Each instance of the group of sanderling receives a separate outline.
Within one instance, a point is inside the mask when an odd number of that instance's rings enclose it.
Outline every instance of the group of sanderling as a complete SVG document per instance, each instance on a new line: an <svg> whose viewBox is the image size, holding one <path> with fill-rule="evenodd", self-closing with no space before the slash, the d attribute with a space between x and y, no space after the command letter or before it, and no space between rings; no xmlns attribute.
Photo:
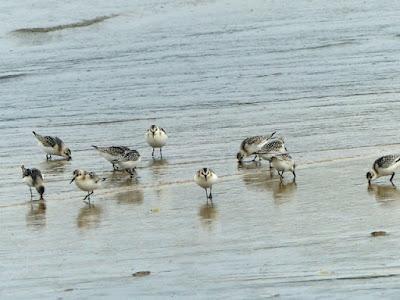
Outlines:
<svg viewBox="0 0 400 300"><path fill-rule="evenodd" d="M132 177L136 174L135 170L141 159L141 157L138 151L124 146L118 146L102 147L93 145L92 147L98 151L98 153L112 164L114 170L126 171ZM39 145L46 154L46 160L52 159L52 155L63 157L68 160L72 160L71 151L59 137L43 136L33 131L33 133L37 140ZM106 178L101 178L93 172L89 172L81 169L75 169L70 183L75 182L76 186L87 193L83 200L88 200L90 204L90 197ZM43 177L41 171L35 168L27 169L21 165L23 179L30 188L31 198L32 200L32 187L36 188L41 200L43 200L43 195L45 190ZM153 148L152 155L154 157L155 149L159 149L161 158L162 158L162 147L166 144L168 137L164 129L153 125L146 131L146 141Z"/></svg>
<svg viewBox="0 0 400 300"><path fill-rule="evenodd" d="M239 163L243 163L245 158L254 156L253 161L263 159L269 161L271 171L275 168L282 182L284 172L292 172L294 182L296 178L295 170L296 166L294 159L289 154L282 137L276 137L274 132L266 136L255 136L244 139L240 145L240 149L236 156ZM97 150L99 154L112 164L114 171L120 170L129 173L131 177L135 177L136 169L141 159L139 152L124 146L91 146ZM371 170L366 175L369 184L373 180L383 176L391 176L390 181L392 184L396 169L400 166L400 155L387 155L379 158L374 162ZM43 136L33 131L34 136L37 140L39 145L46 154L46 159L50 160L53 155L63 157L68 160L72 159L71 151L59 137ZM106 178L100 177L93 172L89 172L84 170L75 169L70 183L75 182L76 186L87 193L83 200L88 200L90 204L90 197ZM162 149L166 144L168 137L165 130L155 125L151 125L145 135L146 141L152 149L152 156L154 159L155 149L159 149L161 159L162 157ZM218 177L212 169L208 168L201 168L194 174L194 181L201 187L205 189L207 201L212 202L212 185L218 181ZM32 186L36 189L40 196L40 200L43 200L43 196L45 189L43 177L40 170L34 168L30 169L21 166L22 170L22 176L26 184L30 187L31 198L32 200Z"/></svg>

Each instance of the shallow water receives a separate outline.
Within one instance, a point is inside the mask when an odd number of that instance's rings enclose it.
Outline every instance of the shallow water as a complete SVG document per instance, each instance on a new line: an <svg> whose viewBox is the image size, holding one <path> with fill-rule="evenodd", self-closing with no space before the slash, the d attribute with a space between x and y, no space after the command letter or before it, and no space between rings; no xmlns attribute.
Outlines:
<svg viewBox="0 0 400 300"><path fill-rule="evenodd" d="M368 190L364 175L375 158L382 154L400 152L399 103L398 57L400 46L399 3L392 1L373 3L362 2L254 1L144 1L84 1L54 2L42 0L32 4L26 1L0 3L0 103L1 213L0 298L108 298L120 296L162 298L265 298L270 297L301 298L395 297L398 293L397 281L400 270L398 251L400 192L382 181ZM267 164L238 167L234 158L240 142L246 136L269 133L275 130L282 134L298 166L296 185L288 174L283 186L276 177L270 176ZM144 158L136 180L112 171L111 165L92 150L91 145L123 144L138 149ZM73 160L46 162L33 137L31 130L61 137L72 149ZM80 201L85 195L69 182L75 168L91 170L108 178L102 189L95 192L93 208ZM29 204L29 189L21 183L20 164L41 169L47 183L46 204ZM195 170L204 166L211 166L222 180L214 189L214 208L205 206L204 192L191 181ZM160 124L170 133L163 160L151 160L151 151L145 143L144 132L152 123ZM386 237L373 238L368 234L376 229L389 232ZM152 271L148 277L131 277L136 271ZM104 16L116 16L96 23L87 22ZM36 27L46 32L32 32Z"/></svg>

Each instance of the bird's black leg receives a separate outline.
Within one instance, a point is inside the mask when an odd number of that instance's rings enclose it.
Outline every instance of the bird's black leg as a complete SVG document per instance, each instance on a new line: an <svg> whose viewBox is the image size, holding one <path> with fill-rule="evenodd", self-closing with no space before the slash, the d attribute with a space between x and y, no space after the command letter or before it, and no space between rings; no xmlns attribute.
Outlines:
<svg viewBox="0 0 400 300"><path fill-rule="evenodd" d="M88 193L83 200L85 203L86 201L85 202L86 198L88 200L87 204L88 203L90 207L91 202L90 204L90 196L95 192L93 191L89 192Z"/></svg>
<svg viewBox="0 0 400 300"><path fill-rule="evenodd" d="M160 156L162 160L162 148L160 146Z"/></svg>
<svg viewBox="0 0 400 300"><path fill-rule="evenodd" d="M209 197L208 192L206 187L205 190L206 194L207 204L208 204Z"/></svg>
<svg viewBox="0 0 400 300"><path fill-rule="evenodd" d="M113 163L112 162L113 170L116 171L118 170L116 165Z"/></svg>
<svg viewBox="0 0 400 300"><path fill-rule="evenodd" d="M136 173L135 168L133 168L130 170L131 178L133 178L135 174Z"/></svg>
<svg viewBox="0 0 400 300"><path fill-rule="evenodd" d="M294 170L292 171L293 177L294 181L296 179L296 175Z"/></svg>
<svg viewBox="0 0 400 300"><path fill-rule="evenodd" d="M30 187L29 186L30 190L30 195L32 201L33 196L32 192L32 188Z"/></svg>
<svg viewBox="0 0 400 300"><path fill-rule="evenodd" d="M89 207L91 203L90 199L90 197L94 192L93 190L92 192L88 194L88 197Z"/></svg>
<svg viewBox="0 0 400 300"><path fill-rule="evenodd" d="M153 147L152 149L152 156L154 159L154 153L155 149Z"/></svg>
<svg viewBox="0 0 400 300"><path fill-rule="evenodd" d="M395 174L394 172L390 178L390 182L393 184L391 185L394 185L393 180L393 179L395 175Z"/></svg>
<svg viewBox="0 0 400 300"><path fill-rule="evenodd" d="M278 171L279 176L280 176L280 179L282 182L283 178L283 171L279 171L281 172Z"/></svg>
<svg viewBox="0 0 400 300"><path fill-rule="evenodd" d="M257 159L258 155L256 153L252 161L255 161Z"/></svg>

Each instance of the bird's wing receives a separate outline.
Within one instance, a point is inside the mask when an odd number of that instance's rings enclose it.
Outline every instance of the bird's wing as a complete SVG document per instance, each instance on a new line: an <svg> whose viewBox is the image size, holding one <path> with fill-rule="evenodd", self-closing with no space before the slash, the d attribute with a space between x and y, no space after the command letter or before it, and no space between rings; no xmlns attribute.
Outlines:
<svg viewBox="0 0 400 300"><path fill-rule="evenodd" d="M93 146L94 148L100 152L115 156L119 155L123 155L125 152L130 150L128 147L124 146L119 146L101 147Z"/></svg>
<svg viewBox="0 0 400 300"><path fill-rule="evenodd" d="M137 161L139 159L140 155L138 151L134 150L129 150L131 151L126 151L124 155L120 158L117 159L120 161Z"/></svg>
<svg viewBox="0 0 400 300"><path fill-rule="evenodd" d="M45 147L53 147L61 142L62 144L62 142L59 138L55 137L48 136L44 136L37 134L35 134L35 136L40 143Z"/></svg>
<svg viewBox="0 0 400 300"><path fill-rule="evenodd" d="M33 168L30 170L30 174L34 183L38 183L36 182L40 181L38 182L43 181L43 178L41 173L40 170L36 169L37 168Z"/></svg>
<svg viewBox="0 0 400 300"><path fill-rule="evenodd" d="M91 179L95 182L97 183L100 179L101 181L101 178L93 172L89 172L88 175L90 178Z"/></svg>
<svg viewBox="0 0 400 300"><path fill-rule="evenodd" d="M387 168L394 164L395 163L399 161L400 161L400 155L396 155L398 154L394 155L388 155L381 157L380 158L376 160L374 165L376 165L381 168Z"/></svg>

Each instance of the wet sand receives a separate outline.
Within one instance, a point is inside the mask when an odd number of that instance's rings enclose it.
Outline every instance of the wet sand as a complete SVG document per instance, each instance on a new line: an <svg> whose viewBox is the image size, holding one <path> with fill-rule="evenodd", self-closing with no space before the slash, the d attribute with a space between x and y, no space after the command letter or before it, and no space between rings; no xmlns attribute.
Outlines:
<svg viewBox="0 0 400 300"><path fill-rule="evenodd" d="M396 284L400 269L397 264L398 216L400 209L400 192L384 182L368 188L358 172L369 161L365 159L354 159L343 162L321 163L299 169L296 185L288 177L282 185L277 176L271 176L268 166L241 168L225 178L214 189L214 207L206 206L203 192L191 182L142 187L140 184L126 184L127 179L111 177L110 185L121 186L112 191L106 188L96 193L92 208L81 202L82 195L72 187L59 196L48 194L45 208L38 203L25 203L1 208L1 224L3 240L2 255L2 297L36 298L71 297L101 297L108 298L121 296L142 297L187 297L208 298L211 292L214 297L255 298L278 295L295 299L299 294L311 298L335 296L342 299L349 295L392 296L396 294ZM387 236L373 238L370 233L376 230L386 230ZM135 278L131 274L140 271L152 271L149 276ZM21 199L28 195L27 190L21 189ZM148 172L156 172L158 167L148 167ZM234 161L225 162L235 166Z"/></svg>
<svg viewBox="0 0 400 300"><path fill-rule="evenodd" d="M0 27L0 55L5 58L0 73L0 137L0 227L0 298L5 299L104 298L217 298L250 299L276 297L289 298L395 298L398 293L397 281L400 270L398 253L400 193L384 179L368 188L365 176L374 159L384 154L400 152L397 64L399 49L398 3L373 4L360 1L344 4L299 2L243 1L180 1L135 3L119 0L111 6L92 2L59 4L42 0L30 9L20 4L0 4L0 11L5 12L4 25ZM267 163L238 166L234 158L241 140L250 135L270 133L275 130L284 136L288 149L297 162L297 183L292 183L290 173L281 185L277 176L271 176ZM143 158L136 180L116 171L90 147L94 145L125 145L139 150ZM46 161L32 135L32 131L61 137L72 150L73 161ZM95 192L91 208L81 201L85 194L69 183L75 168L93 171L107 178L103 188ZM21 181L20 164L39 168L44 174L47 189L44 203L29 203L29 190ZM151 148L145 144L144 132L153 122L165 127L170 137L162 160L151 160ZM212 167L222 180L213 189L214 207L206 207L204 191L193 183L194 171L203 166ZM71 28L67 25L112 15L117 17L83 27ZM55 31L15 33L20 28L61 28ZM371 237L370 232L386 230L387 236ZM131 276L139 271L151 271L147 276Z"/></svg>

